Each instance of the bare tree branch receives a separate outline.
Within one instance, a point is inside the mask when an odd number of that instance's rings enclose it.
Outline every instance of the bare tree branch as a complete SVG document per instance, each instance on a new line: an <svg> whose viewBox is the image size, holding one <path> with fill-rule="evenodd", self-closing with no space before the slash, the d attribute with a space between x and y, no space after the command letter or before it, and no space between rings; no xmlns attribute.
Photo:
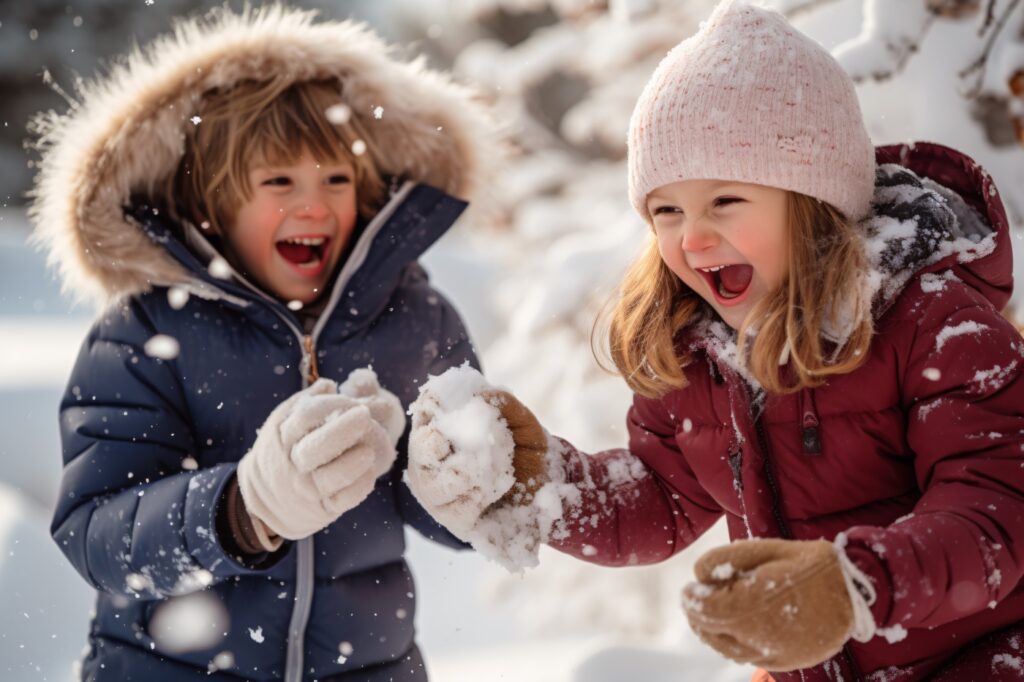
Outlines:
<svg viewBox="0 0 1024 682"><path fill-rule="evenodd" d="M958 77L965 80L973 75L977 74L977 78L966 94L967 97L975 97L981 90L986 64L994 44L1014 11L1020 4L1021 0L1010 0L1006 9L998 19L990 31L984 48L977 58L958 73ZM990 1L989 10L994 6L995 0ZM984 23L989 24L987 16ZM978 34L983 35L983 32Z"/></svg>

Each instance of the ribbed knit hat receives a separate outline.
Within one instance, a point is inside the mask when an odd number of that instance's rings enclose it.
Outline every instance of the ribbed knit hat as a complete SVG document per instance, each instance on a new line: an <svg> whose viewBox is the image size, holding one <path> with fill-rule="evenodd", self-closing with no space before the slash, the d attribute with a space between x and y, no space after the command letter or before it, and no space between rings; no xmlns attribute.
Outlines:
<svg viewBox="0 0 1024 682"><path fill-rule="evenodd" d="M670 51L656 69L640 97L631 118L628 142L629 189L631 202L640 215L650 221L645 198L654 189L679 180L698 179L730 180L765 185L802 193L831 204L852 220L860 219L867 213L874 188L874 149L863 122L854 86L848 75L825 49L792 27L780 13L750 5L740 0L722 0L697 33Z"/></svg>

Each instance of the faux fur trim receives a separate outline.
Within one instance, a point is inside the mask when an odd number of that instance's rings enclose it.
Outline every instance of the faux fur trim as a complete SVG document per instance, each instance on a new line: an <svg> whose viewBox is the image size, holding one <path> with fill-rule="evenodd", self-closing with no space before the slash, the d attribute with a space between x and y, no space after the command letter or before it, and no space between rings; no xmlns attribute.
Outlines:
<svg viewBox="0 0 1024 682"><path fill-rule="evenodd" d="M428 68L421 59L406 62L394 57L393 50L363 25L351 22L314 22L315 12L272 6L235 13L225 8L177 24L173 32L130 54L105 76L81 85L67 114L43 113L32 123L42 157L29 211L36 243L49 251L50 264L58 267L67 293L103 306L118 298L146 291L151 285L187 282L188 273L121 213L133 193L148 193L173 172L183 153L183 135L203 91L272 73L289 75L294 81L335 77L343 82L345 101L356 115L365 115L383 151L382 172L432 184L461 199L476 199L501 153L501 141L488 112L473 91ZM378 119L371 113L379 106L382 116Z"/></svg>

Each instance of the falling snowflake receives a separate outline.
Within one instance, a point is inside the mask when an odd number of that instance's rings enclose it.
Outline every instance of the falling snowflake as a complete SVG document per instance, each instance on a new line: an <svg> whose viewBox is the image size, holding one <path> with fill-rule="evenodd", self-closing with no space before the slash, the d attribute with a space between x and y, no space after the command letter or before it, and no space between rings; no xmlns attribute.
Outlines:
<svg viewBox="0 0 1024 682"><path fill-rule="evenodd" d="M171 287L167 293L168 302L171 307L176 310L181 310L186 304L189 299L189 295L188 291L180 287Z"/></svg>
<svg viewBox="0 0 1024 682"><path fill-rule="evenodd" d="M224 258L218 256L212 259L208 267L209 273L214 277L220 279L228 279L232 276L232 271L230 266Z"/></svg>
<svg viewBox="0 0 1024 682"><path fill-rule="evenodd" d="M157 334L152 337L145 343L144 348L145 353L149 356L164 360L173 360L179 355L180 349L179 342L173 337L162 334Z"/></svg>
<svg viewBox="0 0 1024 682"><path fill-rule="evenodd" d="M341 103L330 106L325 112L326 117L332 124L341 125L348 123L351 118L351 109L346 105Z"/></svg>

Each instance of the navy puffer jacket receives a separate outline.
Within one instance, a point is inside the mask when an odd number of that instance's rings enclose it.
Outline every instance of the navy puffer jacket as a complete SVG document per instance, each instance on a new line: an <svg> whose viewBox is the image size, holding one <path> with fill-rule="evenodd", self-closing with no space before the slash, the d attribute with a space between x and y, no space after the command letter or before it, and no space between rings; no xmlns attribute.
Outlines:
<svg viewBox="0 0 1024 682"><path fill-rule="evenodd" d="M312 13L269 7L237 15L224 8L178 28L97 81L83 84L75 108L38 120L42 157L30 213L39 243L48 248L70 292L99 303L102 311L82 347L60 409L64 470L51 534L77 570L99 593L82 670L84 680L391 680L427 679L413 636L414 587L403 557L405 523L443 544L462 546L423 512L400 479L405 465L405 438L393 471L380 478L371 497L321 532L244 563L228 554L218 521L224 489L272 408L307 384L312 370L340 382L354 369L371 365L382 385L408 405L427 376L476 358L461 322L451 305L431 287L416 259L460 216L498 148L489 115L463 87L417 63L398 62L380 40L356 23L315 22ZM192 225L175 226L136 199L163 185L181 159L181 129L193 125L194 104L207 89L270 75L286 81L336 79L352 114L375 136L369 152L383 176L404 179L382 210L363 228L330 293L329 302L309 334L291 309L238 276L219 280L208 271L213 248ZM203 649L183 650L173 644L183 633L154 633L154 618L186 599L203 599L221 612ZM166 354L149 343L159 334L174 338L179 350Z"/></svg>
<svg viewBox="0 0 1024 682"><path fill-rule="evenodd" d="M289 662L317 680L425 679L413 638L414 584L404 561L403 523L410 523L427 536L457 547L462 544L428 518L401 480L405 450L391 473L380 479L371 497L321 532L243 566L226 552L216 522L224 488L272 408L304 386L310 361L305 345L311 343L320 375L341 382L353 368L373 366L381 383L407 405L416 397L418 379L476 358L455 309L431 287L415 258L450 226L465 205L427 186L406 187L364 232L337 282L330 303L313 334L305 335L293 311L237 281L218 281L155 215L141 226L201 280L223 292L210 300L193 294L179 311L169 304L167 288L158 287L111 309L95 323L83 345L60 409L65 468L52 534L77 569L100 593L84 672L87 680L177 680L190 675L206 677L208 665L228 650L231 679L282 680ZM163 651L148 629L159 600L190 593L205 584L227 610L227 635L212 647L179 653ZM158 334L174 338L181 349L172 360L147 355L146 344Z"/></svg>

